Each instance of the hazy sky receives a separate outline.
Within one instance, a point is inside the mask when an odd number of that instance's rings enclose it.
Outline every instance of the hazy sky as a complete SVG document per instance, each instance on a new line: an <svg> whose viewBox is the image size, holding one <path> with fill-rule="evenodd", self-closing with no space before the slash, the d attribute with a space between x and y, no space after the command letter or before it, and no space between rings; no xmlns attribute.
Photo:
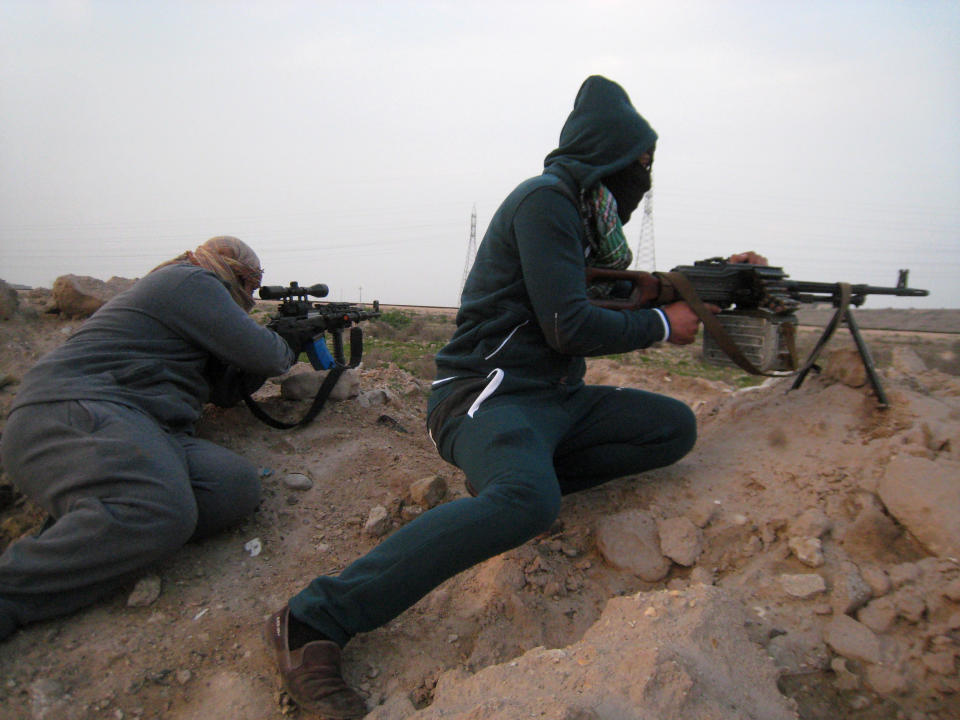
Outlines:
<svg viewBox="0 0 960 720"><path fill-rule="evenodd" d="M654 172L653 225L658 269L747 249L761 251L796 279L894 285L898 268L911 268L911 285L932 290L924 300L870 299L866 307L960 307L960 1L729 1L375 2L0 0L0 279L48 288L59 274L140 277L154 265L221 233L239 236L260 254L269 284L326 282L334 299L456 306L468 247L471 209L477 206L478 242L499 202L521 180L540 173L584 77L601 73L619 82L660 135ZM626 228L632 245L640 238L640 214Z"/></svg>

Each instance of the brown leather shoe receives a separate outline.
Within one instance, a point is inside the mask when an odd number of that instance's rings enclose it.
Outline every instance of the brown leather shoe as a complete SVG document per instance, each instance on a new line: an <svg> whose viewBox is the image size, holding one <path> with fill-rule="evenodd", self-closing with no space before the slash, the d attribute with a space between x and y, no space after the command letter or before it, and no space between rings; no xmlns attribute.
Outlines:
<svg viewBox="0 0 960 720"><path fill-rule="evenodd" d="M366 705L361 697L346 685L341 672L341 651L339 646L331 641L318 641L310 642L292 652L289 648L288 635L289 607L285 607L270 617L265 628L265 638L276 654L279 670L285 689L296 704L304 710L319 713L320 717L332 720L351 720L364 717L367 713Z"/></svg>

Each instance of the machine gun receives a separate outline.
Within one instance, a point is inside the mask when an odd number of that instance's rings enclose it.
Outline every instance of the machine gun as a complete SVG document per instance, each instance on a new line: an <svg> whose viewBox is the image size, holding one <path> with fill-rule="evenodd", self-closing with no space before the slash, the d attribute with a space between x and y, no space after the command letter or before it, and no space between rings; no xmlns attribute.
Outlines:
<svg viewBox="0 0 960 720"><path fill-rule="evenodd" d="M373 301L371 311L351 303L311 302L308 297L324 298L328 295L329 290L326 284L316 284L303 288L295 280L288 286L265 286L260 288L259 297L264 300L281 300L276 313L266 325L284 338L295 338L315 370L329 370L305 416L297 423L289 423L272 418L248 395L244 395L244 401L256 417L267 424L277 428L286 429L308 424L319 412L340 376L345 370L357 367L361 361L363 347L362 330L357 323L380 317L379 302ZM350 329L349 361L345 358L343 332ZM326 347L325 336L328 332L333 342L333 353Z"/></svg>
<svg viewBox="0 0 960 720"><path fill-rule="evenodd" d="M851 333L881 407L887 407L889 403L851 309L862 305L868 295L927 296L929 291L907 287L908 270L900 270L896 287L793 281L781 268L744 263L730 263L720 258L712 258L663 273L586 268L587 286L600 282L606 285L607 296L590 300L594 304L611 309L633 309L658 306L681 300L688 303L703 323L706 331L703 347L707 362L723 362L727 358L749 373L763 375L797 375L791 389L798 389L811 369L819 371L816 360L840 323L844 321ZM802 304L830 302L836 311L806 361L799 367L795 343L797 320L795 311ZM709 303L722 308L716 315L705 306Z"/></svg>

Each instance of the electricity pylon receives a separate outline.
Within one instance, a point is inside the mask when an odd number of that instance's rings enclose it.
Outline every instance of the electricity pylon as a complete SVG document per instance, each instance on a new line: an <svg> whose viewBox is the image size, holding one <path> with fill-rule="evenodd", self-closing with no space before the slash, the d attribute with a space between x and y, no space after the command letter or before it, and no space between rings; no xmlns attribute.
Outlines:
<svg viewBox="0 0 960 720"><path fill-rule="evenodd" d="M460 289L461 293L474 261L477 252L476 231L476 221L477 217L476 206L474 205L472 210L470 228L470 233L465 263Z"/></svg>
<svg viewBox="0 0 960 720"><path fill-rule="evenodd" d="M636 252L634 254L634 269L651 272L656 269L654 237L654 229L652 209L653 201L653 190L651 189L645 194L642 206L640 233Z"/></svg>

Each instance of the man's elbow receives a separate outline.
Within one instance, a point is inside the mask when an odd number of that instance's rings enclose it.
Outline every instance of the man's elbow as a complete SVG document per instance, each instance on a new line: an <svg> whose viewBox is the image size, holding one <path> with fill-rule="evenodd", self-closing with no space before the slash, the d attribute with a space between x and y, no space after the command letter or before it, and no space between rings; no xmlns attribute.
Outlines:
<svg viewBox="0 0 960 720"><path fill-rule="evenodd" d="M567 317L556 311L552 316L550 326L544 333L550 348L561 354L582 356L590 353L591 349L596 349L596 340L588 330L588 325L577 316Z"/></svg>

